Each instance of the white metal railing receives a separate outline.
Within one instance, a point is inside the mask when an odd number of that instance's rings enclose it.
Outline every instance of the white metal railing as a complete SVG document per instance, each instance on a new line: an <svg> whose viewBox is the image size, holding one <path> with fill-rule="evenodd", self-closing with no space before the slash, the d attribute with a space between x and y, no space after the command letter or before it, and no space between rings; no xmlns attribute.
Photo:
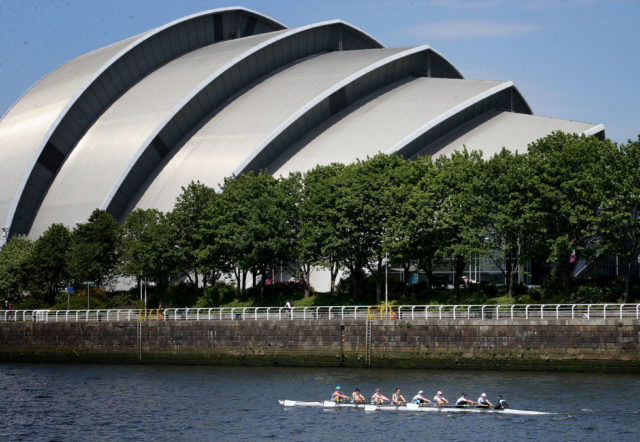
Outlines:
<svg viewBox="0 0 640 442"><path fill-rule="evenodd" d="M67 310L6 310L0 313L0 322L21 321L46 322L158 321L182 321L241 320L245 321L268 320L320 320L369 319L371 309L377 313L370 318L375 319L386 318L400 320L439 320L446 319L459 320L474 319L487 320L510 319L580 319L584 320L597 319L640 319L640 304L516 304L512 305L407 305L390 307L387 317L379 306L321 306L288 308L284 307L237 307L203 308L133 309Z"/></svg>

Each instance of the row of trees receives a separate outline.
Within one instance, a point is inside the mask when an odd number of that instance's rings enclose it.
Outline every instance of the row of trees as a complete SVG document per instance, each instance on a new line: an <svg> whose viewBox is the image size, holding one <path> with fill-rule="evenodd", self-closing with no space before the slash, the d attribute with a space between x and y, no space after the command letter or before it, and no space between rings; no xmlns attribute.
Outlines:
<svg viewBox="0 0 640 442"><path fill-rule="evenodd" d="M566 295L577 260L591 260L603 254L616 255L626 264L628 298L631 262L640 254L640 219L636 216L640 198L640 139L618 146L606 140L557 132L530 145L527 153L512 153L505 149L486 161L479 152L466 150L433 160L427 157L406 161L396 155L380 155L348 165L336 164L318 166L304 174L296 173L277 179L263 172L230 177L217 190L195 182L184 188L172 211L165 214L153 209L133 211L121 227L107 212L96 210L86 223L77 225L73 231L57 223L34 242L24 237L13 238L0 252L0 292L10 299L26 289L52 300L58 290L70 283L78 284L87 279L100 283L119 275L154 281L161 287L168 285L170 276L181 274L195 287L213 284L224 275L231 276L239 293L246 289L248 275L252 275L253 284L264 284L274 267L289 265L309 292L311 268L318 265L330 271L333 291L339 268L348 270L356 300L366 271L376 280L376 296L380 300L384 279L384 260L386 256L401 264L407 274L412 266L420 267L431 284L433 261L446 257L452 261L456 281L460 280L466 263L471 256L493 255L507 276L510 297L523 262L530 260L554 263L562 273Z"/></svg>

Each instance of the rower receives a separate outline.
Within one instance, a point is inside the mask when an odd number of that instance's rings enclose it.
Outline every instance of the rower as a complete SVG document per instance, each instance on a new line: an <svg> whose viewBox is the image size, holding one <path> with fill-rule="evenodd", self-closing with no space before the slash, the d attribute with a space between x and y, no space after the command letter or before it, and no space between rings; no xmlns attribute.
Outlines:
<svg viewBox="0 0 640 442"><path fill-rule="evenodd" d="M423 393L425 393L421 390L413 397L412 402L414 404L420 404L431 403L431 401L424 397L423 398Z"/></svg>
<svg viewBox="0 0 640 442"><path fill-rule="evenodd" d="M357 404L359 403L363 403L365 402L365 398L361 393L359 389L360 388L356 388L354 392L352 394L352 398L353 402Z"/></svg>
<svg viewBox="0 0 640 442"><path fill-rule="evenodd" d="M441 406L448 404L449 404L449 402L443 395L442 391L438 391L434 397L434 401L436 405Z"/></svg>
<svg viewBox="0 0 640 442"><path fill-rule="evenodd" d="M486 408L493 407L493 405L487 398L486 394L484 393L483 392L479 398L478 397L477 403L479 408Z"/></svg>
<svg viewBox="0 0 640 442"><path fill-rule="evenodd" d="M380 393L380 392L379 388L376 388L374 393L371 399L371 404L379 405L384 403L385 401L389 401L389 399Z"/></svg>
<svg viewBox="0 0 640 442"><path fill-rule="evenodd" d="M343 402L347 402L349 401L349 397L345 395L341 392L341 388L340 386L336 386L335 391L333 392L331 400L336 403Z"/></svg>
<svg viewBox="0 0 640 442"><path fill-rule="evenodd" d="M400 393L400 389L397 387L395 390L394 394L392 396L392 403L395 405L402 405L406 404L406 400L405 399Z"/></svg>
<svg viewBox="0 0 640 442"><path fill-rule="evenodd" d="M495 406L494 409L498 410L501 409L505 409L509 408L509 405L506 400L504 400L502 395L498 395L497 398L498 398L498 402Z"/></svg>
<svg viewBox="0 0 640 442"><path fill-rule="evenodd" d="M466 398L466 394L465 393L461 393L461 395L456 402L456 407L464 407L468 405L473 405L476 403L475 402Z"/></svg>

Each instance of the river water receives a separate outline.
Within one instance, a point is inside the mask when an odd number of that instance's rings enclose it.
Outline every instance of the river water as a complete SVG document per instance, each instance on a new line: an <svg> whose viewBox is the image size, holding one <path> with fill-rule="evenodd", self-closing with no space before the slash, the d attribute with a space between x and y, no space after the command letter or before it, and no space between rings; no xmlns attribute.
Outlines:
<svg viewBox="0 0 640 442"><path fill-rule="evenodd" d="M570 374L463 371L289 368L210 367L206 366L130 366L0 364L0 384L2 395L0 406L0 440L238 440L261 439L290 440L576 440L640 440L640 375ZM377 386L389 398L394 387L399 386L407 400L421 388L429 398L439 389L452 401L464 390L474 401L484 390L492 401L497 394L504 393L512 408L554 412L548 416L524 416L466 413L370 412L353 409L325 409L313 407L281 407L277 399L327 400L337 384L349 393L358 386L368 398Z"/></svg>

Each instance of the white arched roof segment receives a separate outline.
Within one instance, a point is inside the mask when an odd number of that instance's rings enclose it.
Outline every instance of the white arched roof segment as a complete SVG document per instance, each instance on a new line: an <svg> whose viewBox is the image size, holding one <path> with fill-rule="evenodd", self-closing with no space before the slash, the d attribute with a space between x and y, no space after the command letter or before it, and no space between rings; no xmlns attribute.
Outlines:
<svg viewBox="0 0 640 442"><path fill-rule="evenodd" d="M329 38L345 27L345 40L358 38L359 44L367 46L373 43L341 21L335 20L316 24L217 43L190 52L164 65L148 75L129 89L103 114L83 137L58 173L39 209L30 232L32 236L40 234L54 221L72 225L76 220L85 220L96 207L110 209L109 204L119 192L133 194L137 191L124 180L133 175L142 174L146 177L153 173L153 162L161 161L160 151L167 153L176 145L173 140L164 142L159 135L168 129L189 131L198 121L189 121L184 115L191 117L196 112L207 114L213 109L202 110L207 106L217 106L254 80L246 64L252 60L255 73L263 69L276 69L276 57L266 57L265 67L257 67L256 58L275 48L284 41L294 46L294 42L308 34L313 43L302 49L317 52L317 45L323 45L321 51L334 49L334 42ZM239 75L231 75L239 64L245 67ZM319 31L329 36L324 40L314 38ZM297 57L298 51L290 51L286 56ZM309 56L307 52L299 56Z"/></svg>
<svg viewBox="0 0 640 442"><path fill-rule="evenodd" d="M594 124L492 109L481 114L420 150L416 155L428 155L435 158L444 155L449 155L457 150L461 150L465 147L469 150L481 150L485 160L500 152L504 147L512 152L526 153L528 145L540 138L550 134L555 131L597 136L603 136L604 128L603 124Z"/></svg>
<svg viewBox="0 0 640 442"><path fill-rule="evenodd" d="M71 225L76 221L87 219L92 210L98 207L128 163L149 137L183 99L206 80L215 71L259 43L274 38L273 32L259 35L217 43L190 52L160 67L130 88L109 107L95 122L78 143L58 172L41 204L31 229L32 235L38 235L48 228L53 221ZM285 32L276 30L275 34Z"/></svg>
<svg viewBox="0 0 640 442"><path fill-rule="evenodd" d="M260 78L293 62L318 53L338 49L337 42L342 50L342 44L354 46L350 49L379 48L377 41L342 20L331 20L278 32L269 39L257 44L220 67L190 92L183 97L147 137L122 171L99 207L108 211L119 219L138 192L139 187L156 173L155 169L161 164L162 158L153 155L153 143L165 136L172 139L167 143L163 142L170 150L181 143L183 137L205 121L216 108ZM294 47L283 51L281 46L290 44ZM214 93L223 97L211 98ZM321 33L330 33L321 38Z"/></svg>
<svg viewBox="0 0 640 442"><path fill-rule="evenodd" d="M94 86L102 76L106 75L135 50L147 42L151 45L162 39L163 32L208 16L227 14L243 14L252 18L252 33L256 26L255 21L260 20L259 28L262 33L266 26L275 29L285 28L279 22L248 9L239 7L230 7L205 11L184 17L149 31L78 57L53 71L38 82L13 105L0 122L0 147L11 148L14 152L0 151L0 185L6 190L0 198L0 218L12 233L26 233L33 218L24 220L36 211L51 180L64 160L65 156L75 146L74 133L78 135L84 132L82 125L90 125L93 119L91 115L101 113L104 108L96 107L96 102L82 102L82 98L90 94L104 99L105 90L95 90ZM135 73L140 67L125 69L132 77L128 84L136 83ZM59 144L68 144L61 153L52 143L52 139ZM6 239L0 237L0 246Z"/></svg>
<svg viewBox="0 0 640 442"><path fill-rule="evenodd" d="M377 82L368 90L362 87L359 94L354 94L348 101L344 100L343 106L338 111L373 91L382 87L405 76L421 74L410 70L400 71L394 77L388 74L389 67L400 61L406 61L411 57L424 56L430 71L432 63L429 56L433 55L450 70L450 75L454 78L462 78L461 73L443 57L427 45L423 45L407 49L375 62L345 78L311 100L293 114L270 134L232 171L236 175L250 171L265 168L270 164L269 158L259 158L269 156L273 159L279 155L292 142L286 143L281 142L279 146L274 146L280 137L286 137L296 123L304 125L306 131L297 137L300 138L310 130L310 124L319 124L331 116L328 112L318 112L317 109L338 93L359 82L369 75L379 73L386 79ZM309 122L313 117L314 111L317 115L313 123ZM430 76L431 71L423 73ZM268 152L270 148L276 152Z"/></svg>
<svg viewBox="0 0 640 442"><path fill-rule="evenodd" d="M417 144L421 138L427 136L436 128L454 117L465 115L461 118L465 120L471 119L473 114L473 108L480 103L496 96L508 90L514 91L514 85L510 80L499 84L476 95L460 103L427 122L395 144L385 151L386 154L398 153L406 157L410 157L419 149L417 148L410 152L409 146ZM518 110L526 111L530 109L526 107ZM480 110L475 113L477 114L484 112Z"/></svg>
<svg viewBox="0 0 640 442"><path fill-rule="evenodd" d="M96 69L106 63L138 36L128 39L78 57L57 68L41 79L28 90L21 97L6 113L0 123L0 186L3 190L0 194L0 221L3 227L11 227L15 210L26 183L42 151L54 128L73 100L78 91L91 81ZM4 243L6 238L0 238L0 245Z"/></svg>
<svg viewBox="0 0 640 442"><path fill-rule="evenodd" d="M386 151L423 126L425 121L431 121L468 100L500 85L500 82L439 78L419 77L394 83L381 90L354 103L319 126L284 152L269 165L268 169L276 175L286 175L290 172L307 170L317 165L326 165L333 162L348 163Z"/></svg>
<svg viewBox="0 0 640 442"><path fill-rule="evenodd" d="M406 53L407 49L393 48L330 52L307 58L277 71L241 93L214 115L181 145L174 155L168 157L156 176L134 201L136 207L130 207L128 211L134 208L157 208L163 211L171 210L183 186L187 186L193 179L213 187L222 183L251 153L277 130L298 119L290 117L301 115L300 109L304 109L319 96L324 96L346 78L359 78L353 74L367 72L368 67L381 61L391 61L396 55ZM248 115L252 115L251 122L247 123Z"/></svg>

